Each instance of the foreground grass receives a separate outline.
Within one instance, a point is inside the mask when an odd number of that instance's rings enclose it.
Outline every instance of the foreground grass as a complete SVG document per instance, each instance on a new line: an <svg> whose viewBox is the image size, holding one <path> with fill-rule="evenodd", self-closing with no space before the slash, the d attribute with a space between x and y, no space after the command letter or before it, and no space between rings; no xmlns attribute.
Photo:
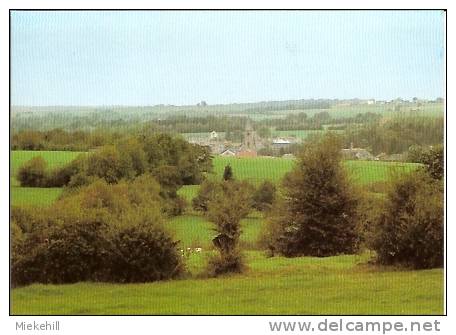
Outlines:
<svg viewBox="0 0 456 335"><path fill-rule="evenodd" d="M399 271L392 269L381 269L366 265L367 256L342 256L323 258L314 258L308 257L289 259L281 257L265 258L260 252L249 252L247 259L249 268L245 274L211 279L188 279L142 284L125 284L81 283L69 285L33 285L12 290L12 313L16 315L27 314L237 314L302 314L334 314L339 315L356 314L443 314L443 271L439 269L416 271ZM191 257L205 257L199 255Z"/></svg>

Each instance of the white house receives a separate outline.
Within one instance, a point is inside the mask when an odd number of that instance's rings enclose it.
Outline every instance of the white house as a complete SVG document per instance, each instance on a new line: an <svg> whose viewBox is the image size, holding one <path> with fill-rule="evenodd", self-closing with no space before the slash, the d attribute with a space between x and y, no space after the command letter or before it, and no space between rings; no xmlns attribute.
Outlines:
<svg viewBox="0 0 456 335"><path fill-rule="evenodd" d="M228 149L224 151L219 155L224 156L236 156L236 152L230 149Z"/></svg>
<svg viewBox="0 0 456 335"><path fill-rule="evenodd" d="M218 139L218 135L217 132L213 131L210 133L210 140L216 140Z"/></svg>

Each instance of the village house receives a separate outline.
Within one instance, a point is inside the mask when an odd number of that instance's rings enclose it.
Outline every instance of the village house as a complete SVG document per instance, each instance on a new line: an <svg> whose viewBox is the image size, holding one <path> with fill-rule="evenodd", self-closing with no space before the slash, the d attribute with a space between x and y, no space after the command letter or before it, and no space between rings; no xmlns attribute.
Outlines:
<svg viewBox="0 0 456 335"><path fill-rule="evenodd" d="M355 160L374 160L375 157L367 150L363 148L354 148L352 143L349 149L342 149L342 155L344 159Z"/></svg>
<svg viewBox="0 0 456 335"><path fill-rule="evenodd" d="M217 140L218 138L218 133L216 131L212 131L210 134L210 140Z"/></svg>
<svg viewBox="0 0 456 335"><path fill-rule="evenodd" d="M291 145L292 143L290 140L282 138L276 138L278 139L273 139L272 143L272 147L275 149L285 148Z"/></svg>
<svg viewBox="0 0 456 335"><path fill-rule="evenodd" d="M236 155L236 151L231 149L228 149L224 150L221 154L220 152L220 156L231 157L237 156Z"/></svg>

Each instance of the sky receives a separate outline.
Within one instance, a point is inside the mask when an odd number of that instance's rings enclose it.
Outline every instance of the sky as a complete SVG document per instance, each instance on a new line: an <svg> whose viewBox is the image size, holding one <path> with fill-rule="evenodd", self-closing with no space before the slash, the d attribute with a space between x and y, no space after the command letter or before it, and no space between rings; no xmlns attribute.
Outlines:
<svg viewBox="0 0 456 335"><path fill-rule="evenodd" d="M204 99L209 104L315 98L410 99L414 97L431 99L444 96L445 58L445 17L442 11L153 11L25 12L13 11L11 17L11 105L55 106L60 105L154 105L158 104L193 105Z"/></svg>

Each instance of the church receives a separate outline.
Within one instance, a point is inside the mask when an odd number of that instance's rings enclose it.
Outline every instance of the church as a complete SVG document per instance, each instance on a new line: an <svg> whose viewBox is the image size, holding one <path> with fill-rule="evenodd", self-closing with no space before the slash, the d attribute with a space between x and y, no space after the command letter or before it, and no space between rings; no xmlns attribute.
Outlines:
<svg viewBox="0 0 456 335"><path fill-rule="evenodd" d="M255 131L252 126L249 119L247 119L246 127L245 128L243 142L241 146L236 154L237 157L257 157L257 150L263 147L262 142L260 138Z"/></svg>

